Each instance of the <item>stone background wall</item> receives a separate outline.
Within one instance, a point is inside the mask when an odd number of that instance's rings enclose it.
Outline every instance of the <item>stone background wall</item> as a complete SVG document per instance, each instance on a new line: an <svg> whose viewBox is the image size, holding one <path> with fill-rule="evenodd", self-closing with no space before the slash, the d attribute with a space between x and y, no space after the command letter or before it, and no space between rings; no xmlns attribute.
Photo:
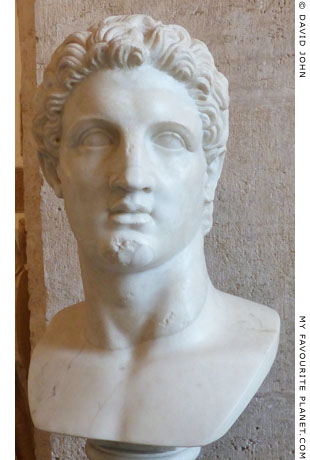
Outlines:
<svg viewBox="0 0 310 460"><path fill-rule="evenodd" d="M23 74L22 92L23 130L22 144L25 173L25 209L28 234L28 262L30 282L31 333L33 346L43 332L45 325L58 310L79 300L83 296L74 240L68 227L61 200L56 199L40 177L34 143L30 133L32 111L31 100L36 82L41 82L43 70L56 46L71 32L83 29L109 15L141 13L149 14L166 23L176 23L185 27L192 35L206 42L220 71L226 75L230 84L230 136L226 161L219 185L215 204L214 227L206 242L206 256L211 279L219 289L274 307L282 318L281 343L276 363L260 390L231 430L219 441L204 448L201 458L208 460L290 460L294 458L293 416L293 352L294 348L293 257L293 168L294 114L293 110L294 78L293 68L294 50L294 2L289 0L98 0L36 0L34 9L33 0L19 0L19 8ZM61 436L52 436L52 452L49 446L48 434L36 432L37 460L84 460L83 441Z"/></svg>

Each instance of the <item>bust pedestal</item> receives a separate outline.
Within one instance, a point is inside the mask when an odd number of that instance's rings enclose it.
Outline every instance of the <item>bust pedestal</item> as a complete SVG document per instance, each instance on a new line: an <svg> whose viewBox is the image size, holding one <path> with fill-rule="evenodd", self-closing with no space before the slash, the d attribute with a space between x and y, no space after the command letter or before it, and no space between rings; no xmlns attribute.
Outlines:
<svg viewBox="0 0 310 460"><path fill-rule="evenodd" d="M200 447L188 447L190 448L182 447L177 448L171 447L164 447L135 444L103 441L87 440L86 449L86 453L89 459L90 460L154 460L193 460L197 458L201 449Z"/></svg>

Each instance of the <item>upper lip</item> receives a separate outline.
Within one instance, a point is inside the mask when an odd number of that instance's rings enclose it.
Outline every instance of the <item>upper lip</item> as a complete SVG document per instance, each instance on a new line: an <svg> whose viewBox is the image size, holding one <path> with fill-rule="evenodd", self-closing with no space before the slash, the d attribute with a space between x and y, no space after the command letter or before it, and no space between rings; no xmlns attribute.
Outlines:
<svg viewBox="0 0 310 460"><path fill-rule="evenodd" d="M111 214L124 213L150 213L150 209L146 206L142 204L131 202L130 203L123 201L118 201L118 202L111 206L110 208L110 212Z"/></svg>

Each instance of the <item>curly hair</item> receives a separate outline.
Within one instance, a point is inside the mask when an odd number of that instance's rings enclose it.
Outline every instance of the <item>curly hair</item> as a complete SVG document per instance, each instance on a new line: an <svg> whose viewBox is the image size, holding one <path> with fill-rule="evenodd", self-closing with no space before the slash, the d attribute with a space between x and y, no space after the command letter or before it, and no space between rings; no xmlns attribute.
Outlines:
<svg viewBox="0 0 310 460"><path fill-rule="evenodd" d="M128 69L147 64L168 74L184 84L196 104L202 121L203 137L203 147L208 165L219 155L225 153L228 134L228 81L215 67L213 58L205 44L199 40L193 39L183 27L176 25L165 25L146 15L132 15L130 16L112 16L95 26L90 27L87 31L72 34L56 49L45 71L42 84L38 87L35 100L36 112L33 123L33 133L37 143L39 154L52 156L55 160L58 156L62 132L62 115L65 104L75 86L92 73L101 69L123 68Z"/></svg>

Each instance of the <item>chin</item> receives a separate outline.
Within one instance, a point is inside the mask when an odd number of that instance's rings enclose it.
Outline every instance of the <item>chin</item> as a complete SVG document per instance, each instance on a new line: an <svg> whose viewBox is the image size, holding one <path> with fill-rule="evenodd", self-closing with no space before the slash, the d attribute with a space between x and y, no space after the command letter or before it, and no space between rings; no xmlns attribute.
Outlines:
<svg viewBox="0 0 310 460"><path fill-rule="evenodd" d="M163 238L157 238L152 235L144 233L131 229L120 229L122 230L112 231L107 230L103 237L98 235L91 241L83 241L83 244L79 245L79 249L88 260L100 270L118 273L134 273L141 272L158 267L165 264L170 261L172 262L175 256L186 248L191 239L187 240L183 235L183 239L177 241L172 234Z"/></svg>
<svg viewBox="0 0 310 460"><path fill-rule="evenodd" d="M154 249L144 236L131 232L113 232L112 234L106 235L104 239L93 244L83 244L82 252L89 259L96 263L97 267L101 269L115 272L126 273L141 271L151 268L154 262Z"/></svg>

